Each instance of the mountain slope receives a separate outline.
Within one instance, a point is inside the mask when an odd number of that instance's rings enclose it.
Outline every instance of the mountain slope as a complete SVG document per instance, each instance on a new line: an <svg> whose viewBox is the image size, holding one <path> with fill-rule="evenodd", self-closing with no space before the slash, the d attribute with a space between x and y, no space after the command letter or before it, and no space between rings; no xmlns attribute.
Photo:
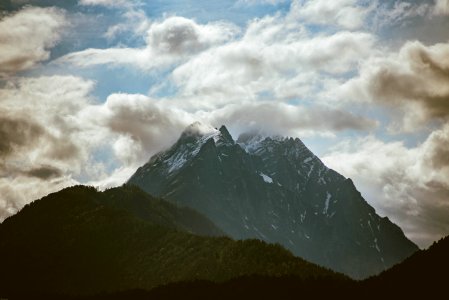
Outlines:
<svg viewBox="0 0 449 300"><path fill-rule="evenodd" d="M244 135L236 143L223 125L220 129L204 129L200 124L193 124L184 131L177 143L168 150L153 157L130 178L128 184L135 185L152 194L162 197L182 206L190 207L205 215L230 236L237 239L256 238L266 241L280 243L297 255L313 262L357 278L363 278L378 273L408 257L418 248L404 236L403 232L386 218L379 217L371 206L367 203L356 189L351 180L326 167L299 139L285 138L264 138L252 135Z"/></svg>
<svg viewBox="0 0 449 300"><path fill-rule="evenodd" d="M110 189L104 192L104 197L107 199L102 202L116 209L124 210L145 221L164 227L203 236L224 236L223 231L218 228L208 219L194 210L184 207L175 206L162 199L156 199L144 192L138 187L125 187Z"/></svg>
<svg viewBox="0 0 449 300"><path fill-rule="evenodd" d="M191 214L189 210L181 210L168 203L161 202L132 187L122 187L101 193L92 188L79 186L66 189L34 202L0 224L0 256L4 258L0 274L0 295L10 298L17 295L32 296L41 294L82 295L138 289L148 290L159 285L180 281L201 280L222 281L241 276L256 274L270 276L294 275L303 278L324 278L342 280L346 278L295 257L280 246L267 244L258 240L236 241L223 237L209 237L193 235L182 230L192 231L199 224L211 224L198 213ZM212 225L207 232L205 228L200 231L209 235L220 234L219 230ZM138 208L140 201L145 206L143 213Z"/></svg>

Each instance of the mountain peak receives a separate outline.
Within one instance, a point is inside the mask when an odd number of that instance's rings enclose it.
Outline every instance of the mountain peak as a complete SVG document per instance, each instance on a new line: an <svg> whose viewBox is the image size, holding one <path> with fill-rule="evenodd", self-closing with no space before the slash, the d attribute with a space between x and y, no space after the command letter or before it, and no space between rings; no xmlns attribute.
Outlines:
<svg viewBox="0 0 449 300"><path fill-rule="evenodd" d="M219 130L210 125L204 124L200 122L195 122L185 128L179 140L184 142L186 140L191 141L191 138L198 142L199 140L199 145L206 143L209 139L213 138L213 139L217 146L222 144L231 145L236 144L232 137L225 125L222 125Z"/></svg>
<svg viewBox="0 0 449 300"><path fill-rule="evenodd" d="M282 147L282 149L292 149L288 152L296 151L303 152L309 152L308 148L304 144L299 138L288 137L277 134L278 135L270 135L264 134L259 131L254 131L252 132L246 132L241 134L238 139L237 143L248 152L254 153L262 148L266 148L275 149L272 147Z"/></svg>
<svg viewBox="0 0 449 300"><path fill-rule="evenodd" d="M219 130L220 134L218 141L222 141L221 142L234 144L235 142L232 137L225 125L222 125Z"/></svg>
<svg viewBox="0 0 449 300"><path fill-rule="evenodd" d="M219 130L223 135L231 138L232 140L232 137L229 132L225 125L222 125L219 129Z"/></svg>

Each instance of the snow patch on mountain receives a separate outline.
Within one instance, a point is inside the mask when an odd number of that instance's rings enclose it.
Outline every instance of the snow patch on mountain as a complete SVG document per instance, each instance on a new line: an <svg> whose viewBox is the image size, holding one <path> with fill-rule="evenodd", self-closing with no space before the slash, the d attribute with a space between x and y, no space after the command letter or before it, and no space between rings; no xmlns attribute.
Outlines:
<svg viewBox="0 0 449 300"><path fill-rule="evenodd" d="M168 173L172 173L172 172L181 168L187 161L186 156L187 158L187 153L185 152L180 152L182 153L177 153L166 160L164 161L168 167Z"/></svg>
<svg viewBox="0 0 449 300"><path fill-rule="evenodd" d="M326 194L327 193L326 197L325 204L323 211L323 214L327 215L328 214L329 204L332 197L332 196L327 190Z"/></svg>
<svg viewBox="0 0 449 300"><path fill-rule="evenodd" d="M166 167L166 174L171 174L181 169L189 161L198 154L205 143L210 139L214 139L214 143L220 140L221 132L213 127L197 122L187 127L182 134L180 138L194 138L194 142L183 143L179 145L175 144L169 151L156 157L162 160Z"/></svg>
<svg viewBox="0 0 449 300"><path fill-rule="evenodd" d="M258 174L261 176L266 183L271 183L269 184L273 183L273 179L269 176L263 173Z"/></svg>
<svg viewBox="0 0 449 300"><path fill-rule="evenodd" d="M313 164L308 172L307 177L309 178L314 169L314 165Z"/></svg>
<svg viewBox="0 0 449 300"><path fill-rule="evenodd" d="M374 244L377 251L380 253L380 249L377 242L377 238L374 239Z"/></svg>
<svg viewBox="0 0 449 300"><path fill-rule="evenodd" d="M300 215L300 219L301 223L303 223L306 217L307 211L303 211L305 212Z"/></svg>

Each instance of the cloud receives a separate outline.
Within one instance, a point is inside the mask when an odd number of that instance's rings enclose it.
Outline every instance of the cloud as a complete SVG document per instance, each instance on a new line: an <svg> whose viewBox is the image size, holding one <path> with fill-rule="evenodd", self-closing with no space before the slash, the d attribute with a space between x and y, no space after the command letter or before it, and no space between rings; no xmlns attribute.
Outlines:
<svg viewBox="0 0 449 300"><path fill-rule="evenodd" d="M148 32L147 41L148 45L158 53L167 53L176 54L195 53L215 45L228 41L235 33L235 27L226 23L212 23L205 25L200 25L192 20L181 17L171 17L166 19L162 22L153 24Z"/></svg>
<svg viewBox="0 0 449 300"><path fill-rule="evenodd" d="M423 3L417 4L406 1L396 1L391 3L390 2L382 3L378 4L374 12L374 24L376 28L386 28L394 26L399 26L403 27L406 24L410 24L410 20L417 17L426 18L430 17L432 14L432 4L427 3Z"/></svg>
<svg viewBox="0 0 449 300"><path fill-rule="evenodd" d="M178 89L178 97L182 98L179 105L193 106L208 109L216 107L221 107L227 103L246 101L259 98L260 94L268 93L275 99L282 101L298 98L307 99L317 99L322 94L327 92L327 84L333 84L336 78L352 71L356 71L360 61L371 55L376 41L375 37L367 33L343 31L328 35L310 36L302 24L283 16L274 16L252 21L248 26L242 38L207 50L200 53L175 69L171 75L173 83ZM192 101L185 100L190 97Z"/></svg>
<svg viewBox="0 0 449 300"><path fill-rule="evenodd" d="M136 4L131 3L135 1L119 0L79 0L79 4L81 5L90 6L97 6L116 7L128 7Z"/></svg>
<svg viewBox="0 0 449 300"><path fill-rule="evenodd" d="M0 111L3 117L1 133L4 138L2 145L3 153L13 157L19 155L28 150L34 153L29 159L43 156L52 161L75 159L82 154L76 144L72 135L79 126L73 116L89 102L88 95L93 87L93 83L70 76L55 76L51 77L23 78L15 80L10 80L6 86L0 90Z"/></svg>
<svg viewBox="0 0 449 300"><path fill-rule="evenodd" d="M193 120L188 114L178 110L167 108L149 97L142 95L118 94L112 94L107 99L105 103L101 105L93 106L85 110L84 120L94 123L98 127L107 129L113 135L117 137L111 142L115 154L126 167L130 165L137 166L146 161L150 156L174 143L182 130Z"/></svg>
<svg viewBox="0 0 449 300"><path fill-rule="evenodd" d="M192 20L181 17L174 16L166 19L161 22L156 22L152 24L148 30L146 40L147 46L144 48L119 48L97 49L89 49L69 54L59 59L59 63L69 63L81 67L106 64L115 65L131 65L139 68L148 70L160 67L169 66L182 60L194 54L216 45L223 43L229 40L236 34L237 30L235 26L222 22L209 23L205 25L201 25Z"/></svg>
<svg viewBox="0 0 449 300"><path fill-rule="evenodd" d="M68 76L53 76L51 77L23 78L10 79L0 90L0 210L0 221L10 215L15 213L26 204L49 193L54 192L64 187L78 183L73 177L89 169L89 140L84 139L78 134L81 122L76 121L76 114L89 103L88 95L93 87L93 83L76 77Z"/></svg>
<svg viewBox="0 0 449 300"><path fill-rule="evenodd" d="M142 9L130 8L129 10L125 11L122 15L124 22L115 24L109 27L107 31L104 36L110 40L111 40L118 36L118 35L126 33L135 36L141 37L147 32L151 25L151 23Z"/></svg>
<svg viewBox="0 0 449 300"><path fill-rule="evenodd" d="M97 163L98 173L91 172L84 181L100 188L108 188L123 184L135 171L138 167L145 163L152 155L171 146L177 139L184 128L194 120L192 115L178 109L167 107L161 103L147 96L138 94L111 94L104 103L86 106L78 113L77 117L84 126L80 130L79 135L87 139L96 139L95 146L89 150L91 154L100 149L109 154L103 157L104 163ZM110 165L113 160L113 166L106 169L106 165Z"/></svg>
<svg viewBox="0 0 449 300"><path fill-rule="evenodd" d="M372 101L403 112L403 122L402 126L404 130L415 130L417 125L434 120L446 121L449 117L449 43L436 44L431 46L426 46L419 42L406 42L398 53L389 53L384 56L372 58L364 62L360 72L360 76L347 82L341 89L345 91L345 96L356 101L363 100Z"/></svg>
<svg viewBox="0 0 449 300"><path fill-rule="evenodd" d="M193 20L180 17L170 17L152 24L147 32L145 48L127 48L89 49L69 54L58 60L62 64L67 63L82 67L97 65L128 65L147 71L161 72L168 67L175 67L168 80L152 87L149 95L162 94L168 89L177 93L166 102L190 112L220 108L228 104L247 102L262 98L269 98L281 101L300 100L328 102L333 96L333 90L342 83L347 73L356 72L360 62L370 56L375 51L376 37L369 33L358 31L341 31L316 35L308 31L301 20L292 16L291 12L283 15L279 14L250 21L242 35L235 26L227 23L215 23L199 24Z"/></svg>
<svg viewBox="0 0 449 300"><path fill-rule="evenodd" d="M0 192L1 196L0 207L0 220L15 212L28 202L76 182L72 177L80 174L89 158L87 150L89 143L78 135L79 125L75 118L78 111L88 104L88 96L94 84L69 75L68 77L54 76L53 77L21 78L9 81L0 91L0 150Z"/></svg>
<svg viewBox="0 0 449 300"><path fill-rule="evenodd" d="M114 23L110 25L104 35L110 43L111 42L120 35L126 35L129 39L129 36L140 38L145 34L151 25L151 22L146 15L143 2L139 0L128 1L126 0L79 0L78 4L82 6L100 6L108 8L119 9L120 11L120 18Z"/></svg>
<svg viewBox="0 0 449 300"><path fill-rule="evenodd" d="M447 181L447 175L449 175L449 124L447 124L441 129L433 132L428 139L425 144L425 150L426 164L431 165L432 169L437 171L437 174L441 174L438 172L443 172L444 176L439 177L436 181L440 182Z"/></svg>
<svg viewBox="0 0 449 300"><path fill-rule="evenodd" d="M316 0L306 1L294 0L292 3L292 7L290 13L290 17L298 18L310 24L338 26L347 29L358 29L364 25L365 18L370 10L370 8L363 5L360 5L358 0L335 0L330 2L325 0Z"/></svg>
<svg viewBox="0 0 449 300"><path fill-rule="evenodd" d="M346 141L337 146L322 159L326 164L347 176L354 178L357 185L368 200L373 205L383 214L387 215L403 228L407 235L421 246L426 247L449 232L449 221L447 217L449 213L449 162L448 158L449 140L449 125L445 124L442 128L432 132L425 142L413 148L408 148L401 142L384 142L371 136L354 141Z"/></svg>
<svg viewBox="0 0 449 300"><path fill-rule="evenodd" d="M230 128L236 129L241 132L245 131L258 130L271 134L277 134L295 136L324 135L332 135L339 131L348 130L358 130L367 131L375 128L377 124L375 121L354 115L348 112L319 106L309 107L295 106L282 103L270 102L254 103L238 105L229 105L222 109L214 111L208 115L207 122L217 126L224 124L228 124Z"/></svg>
<svg viewBox="0 0 449 300"><path fill-rule="evenodd" d="M284 3L288 1L289 0L238 0L237 5L245 4L248 5L253 5L264 4L275 5L280 3Z"/></svg>
<svg viewBox="0 0 449 300"><path fill-rule="evenodd" d="M12 15L8 15L0 19L0 77L8 76L15 73L33 68L38 63L47 60L50 55L50 49L60 40L63 29L68 25L63 11L58 9L52 8L26 7Z"/></svg>
<svg viewBox="0 0 449 300"><path fill-rule="evenodd" d="M44 166L39 166L29 170L24 173L26 176L38 178L43 180L47 180L53 178L61 177L63 175L61 170L58 169L54 167L46 165L42 165Z"/></svg>
<svg viewBox="0 0 449 300"><path fill-rule="evenodd" d="M22 147L26 145L33 145L36 140L44 133L44 129L40 125L25 119L12 118L4 116L0 116L0 157L3 158L8 156L18 150Z"/></svg>
<svg viewBox="0 0 449 300"><path fill-rule="evenodd" d="M435 3L434 9L434 13L437 15L441 15L445 16L449 15L449 0L436 0Z"/></svg>

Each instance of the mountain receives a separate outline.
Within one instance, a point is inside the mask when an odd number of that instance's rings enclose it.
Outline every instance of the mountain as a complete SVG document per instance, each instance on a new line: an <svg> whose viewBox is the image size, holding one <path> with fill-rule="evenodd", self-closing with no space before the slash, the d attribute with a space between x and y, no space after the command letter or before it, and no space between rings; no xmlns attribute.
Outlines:
<svg viewBox="0 0 449 300"><path fill-rule="evenodd" d="M400 228L385 217L378 216L375 211L362 197L351 180L326 167L299 139L276 137L267 137L245 134L235 142L224 125L219 130L196 123L188 127L171 148L154 156L129 179L128 184L138 186L148 193L164 198L178 205L192 208L205 215L232 238L240 239L255 238L274 243L279 243L300 257L358 279L374 275L399 262L418 250L417 246L406 238Z"/></svg>
<svg viewBox="0 0 449 300"><path fill-rule="evenodd" d="M135 217L154 224L164 227L203 236L224 236L225 234L208 219L194 210L184 207L179 207L161 199L154 198L141 190L140 188L130 186L106 190L104 193L98 193L95 198L100 199L101 195L105 197L104 203L114 208L127 211Z"/></svg>
<svg viewBox="0 0 449 300"><path fill-rule="evenodd" d="M264 276L280 276L289 275L304 279L345 282L349 280L344 276L322 268L296 257L279 245L271 245L258 240L236 241L226 237L214 236L223 234L211 222L201 215L187 208L179 208L165 201L153 198L135 187L122 187L100 192L88 187L76 186L50 195L34 202L0 224L0 256L2 260L0 276L0 298L14 299L18 297L33 299L37 296L52 295L61 300L70 295L94 295L100 293L113 293L137 289L148 290L161 285L181 281L208 280L214 282L220 282L243 276L257 275Z"/></svg>

